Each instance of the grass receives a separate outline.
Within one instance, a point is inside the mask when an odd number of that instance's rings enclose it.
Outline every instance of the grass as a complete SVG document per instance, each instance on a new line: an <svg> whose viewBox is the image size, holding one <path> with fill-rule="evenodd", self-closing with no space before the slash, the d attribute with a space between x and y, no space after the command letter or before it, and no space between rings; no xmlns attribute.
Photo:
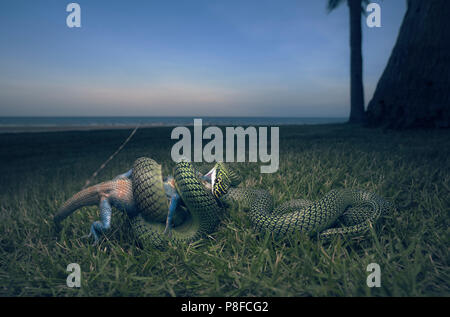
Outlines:
<svg viewBox="0 0 450 317"><path fill-rule="evenodd" d="M91 223L99 217L97 207L84 208L65 220L61 232L55 232L51 218L63 202L82 187L91 174L117 149L130 132L125 130L51 133L0 134L0 296L449 296L449 265L450 135L448 130L394 132L343 125L280 127L280 170L273 174L259 174L259 164L244 164L239 167L247 185L269 189L277 203L296 198L318 199L333 188L361 188L375 192L391 201L396 207L392 214L386 215L367 238L339 239L325 243L299 235L275 242L269 235L258 235L253 230L244 212L232 209L212 236L192 244L162 251L140 249L136 246L125 215L119 212L114 213L111 233L97 246L92 246L89 240L80 238L88 233ZM138 156L149 156L162 163L164 174L169 173L174 165L170 158L170 150L174 142L170 137L171 128L140 129L127 146L97 177L96 182L107 180L127 170ZM79 263L82 271L82 286L78 290L66 287L67 265L74 262ZM368 288L366 266L374 261L381 266L381 288Z"/></svg>

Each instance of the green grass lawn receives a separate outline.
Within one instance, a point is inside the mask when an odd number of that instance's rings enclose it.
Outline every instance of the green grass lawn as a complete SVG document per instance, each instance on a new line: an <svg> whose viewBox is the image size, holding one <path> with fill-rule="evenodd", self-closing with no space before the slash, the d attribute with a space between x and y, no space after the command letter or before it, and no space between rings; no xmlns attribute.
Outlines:
<svg viewBox="0 0 450 317"><path fill-rule="evenodd" d="M59 206L82 187L91 174L116 150L129 134L130 130L14 134L0 134L0 296L300 296L449 296L450 134L448 130L394 132L343 125L280 127L280 169L275 174L259 174L260 163L243 164L238 167L246 185L269 189L277 203L296 198L319 199L333 188L359 188L375 192L392 202L396 207L392 214L386 215L366 238L340 239L325 243L299 235L281 241L254 232L244 212L232 208L213 235L193 244L165 250L142 250L136 246L126 216L118 211L113 214L112 230L98 246L83 238L89 231L91 223L98 218L98 207L83 208L64 221L61 232L56 233L51 219ZM141 156L148 156L162 163L165 175L175 166L170 157L170 149L175 142L170 139L171 128L140 129L127 146L96 178L96 182L107 180L128 170L135 159ZM67 264L79 262L82 272L82 286L78 290L66 287ZM381 288L370 288L366 285L367 265L374 262L381 266Z"/></svg>

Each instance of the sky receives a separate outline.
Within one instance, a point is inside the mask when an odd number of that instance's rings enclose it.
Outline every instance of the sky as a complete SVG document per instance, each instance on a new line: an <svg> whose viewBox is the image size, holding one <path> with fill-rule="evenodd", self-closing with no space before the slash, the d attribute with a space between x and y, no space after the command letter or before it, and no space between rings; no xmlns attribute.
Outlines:
<svg viewBox="0 0 450 317"><path fill-rule="evenodd" d="M349 82L350 53L348 7L344 4L328 14L325 0L121 0L78 0L81 10L81 28L69 28L66 24L68 0L1 0L0 5L0 116L239 116L292 117L347 117L350 111ZM406 8L406 0L377 1L381 6L381 28L369 28L362 18L365 102L369 102L394 46Z"/></svg>

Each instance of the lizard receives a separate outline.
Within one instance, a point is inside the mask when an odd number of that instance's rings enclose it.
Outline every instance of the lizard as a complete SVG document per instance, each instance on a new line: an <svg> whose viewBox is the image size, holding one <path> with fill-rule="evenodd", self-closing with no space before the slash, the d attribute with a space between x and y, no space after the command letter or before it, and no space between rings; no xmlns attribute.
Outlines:
<svg viewBox="0 0 450 317"><path fill-rule="evenodd" d="M76 193L61 206L54 218L54 222L58 224L72 213L81 208L87 206L98 205L100 210L100 219L92 223L88 237L93 236L95 245L99 240L101 235L106 233L111 228L112 208L113 207L124 212L130 217L134 217L141 211L137 208L133 194L133 186L131 177L133 169L131 169L126 172L117 176L111 180L107 181L91 186ZM168 211L164 233L169 236L170 235L175 213L178 205L184 205L175 187L174 178L168 175L163 181L163 185L166 197L168 201ZM211 182L214 182L214 168L205 175L199 175L206 187L211 189Z"/></svg>

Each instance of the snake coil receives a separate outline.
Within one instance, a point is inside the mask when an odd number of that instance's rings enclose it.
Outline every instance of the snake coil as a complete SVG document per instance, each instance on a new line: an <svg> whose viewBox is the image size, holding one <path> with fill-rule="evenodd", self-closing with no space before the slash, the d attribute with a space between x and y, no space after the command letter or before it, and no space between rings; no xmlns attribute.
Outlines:
<svg viewBox="0 0 450 317"><path fill-rule="evenodd" d="M212 192L208 191L199 180L196 172L191 164L187 162L181 162L176 165L174 173L175 185L189 213L187 220L179 226L174 227L172 239L177 242L191 242L213 232L220 220L220 216L223 212L223 206L228 206L236 202L247 211L251 222L258 231L270 232L277 236L284 236L288 234L302 232L308 235L314 235L318 234L320 238L326 239L339 235L346 235L363 234L369 230L370 226L378 220L382 214L389 212L392 207L387 201L373 193L355 189L332 190L321 199L313 202L302 199L288 201L276 208L273 207L273 199L268 191L261 189L237 187L240 182L240 176L228 166L222 163L215 164L215 179ZM138 238L144 247L148 246L161 247L167 243L168 239L163 233L164 227L163 222L167 214L168 202L164 195L160 165L148 158L141 158L135 162L132 175L133 189L138 208L142 211L139 215L131 219L132 226ZM333 227L337 222L341 226Z"/></svg>
<svg viewBox="0 0 450 317"><path fill-rule="evenodd" d="M139 241L145 248L149 247L164 248L169 240L168 236L163 234L168 210L168 201L165 195L162 178L161 166L149 158L140 158L135 161L132 174L133 194L140 214L130 219L133 230ZM203 185L197 177L196 172L191 164L186 162L181 162L176 165L174 176L176 188L186 207L188 214L185 221L177 226L174 220L175 226L171 231L170 240L176 243L189 243L213 232L220 220L220 215L224 212L214 197Z"/></svg>

